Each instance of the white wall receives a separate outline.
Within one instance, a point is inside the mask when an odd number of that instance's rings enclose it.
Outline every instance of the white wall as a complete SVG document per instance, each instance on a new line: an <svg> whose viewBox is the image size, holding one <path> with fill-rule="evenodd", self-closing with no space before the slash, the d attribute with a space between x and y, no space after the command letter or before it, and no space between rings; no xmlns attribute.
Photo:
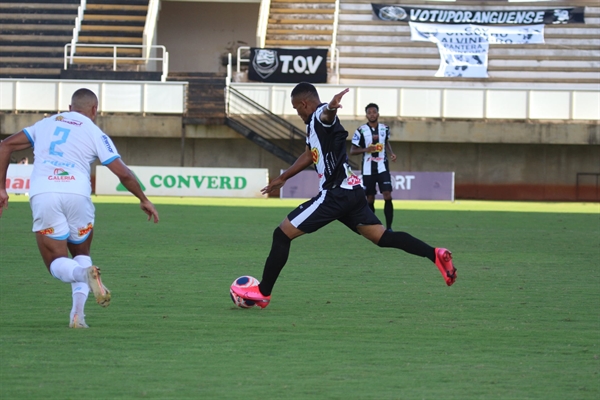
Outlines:
<svg viewBox="0 0 600 400"><path fill-rule="evenodd" d="M231 48L231 45L240 42L250 46L256 46L256 30L260 3L234 2L202 2L180 1L163 1L159 17L157 42L167 47L170 58L170 64L169 68L171 72L225 72L226 67L221 64L221 57L229 52L235 53L236 48Z"/></svg>

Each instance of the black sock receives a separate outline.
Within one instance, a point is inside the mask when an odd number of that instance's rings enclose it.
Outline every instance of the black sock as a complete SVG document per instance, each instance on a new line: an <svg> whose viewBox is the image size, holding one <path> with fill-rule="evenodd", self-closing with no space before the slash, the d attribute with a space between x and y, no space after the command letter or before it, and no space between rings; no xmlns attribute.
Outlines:
<svg viewBox="0 0 600 400"><path fill-rule="evenodd" d="M386 221L386 228L391 230L392 226L394 209L393 208L392 200L385 200L384 211L384 213Z"/></svg>
<svg viewBox="0 0 600 400"><path fill-rule="evenodd" d="M274 285L282 269L287 261L289 253L291 241L279 227L274 230L271 250L264 267L262 279L259 285L259 290L264 295L268 297L271 293Z"/></svg>
<svg viewBox="0 0 600 400"><path fill-rule="evenodd" d="M375 208L374 203L368 203L369 207L373 212L374 214L375 212Z"/></svg>
<svg viewBox="0 0 600 400"><path fill-rule="evenodd" d="M435 249L422 241L405 232L395 232L385 231L377 245L380 247L388 247L397 248L414 255L428 258L433 262L435 262Z"/></svg>

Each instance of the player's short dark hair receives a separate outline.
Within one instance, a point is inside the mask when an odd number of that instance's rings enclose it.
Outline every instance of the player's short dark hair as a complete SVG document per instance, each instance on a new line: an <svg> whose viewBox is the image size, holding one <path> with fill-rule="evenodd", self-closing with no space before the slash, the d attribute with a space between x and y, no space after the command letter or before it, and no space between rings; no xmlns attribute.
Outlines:
<svg viewBox="0 0 600 400"><path fill-rule="evenodd" d="M291 93L291 97L310 97L319 98L317 90L313 84L306 82L302 82L297 84L294 88Z"/></svg>
<svg viewBox="0 0 600 400"><path fill-rule="evenodd" d="M72 105L94 104L98 102L98 99L95 93L89 89L85 88L82 88L75 91L72 96L71 101Z"/></svg>
<svg viewBox="0 0 600 400"><path fill-rule="evenodd" d="M369 103L365 108L365 112L367 112L369 108L375 108L377 111L378 113L379 109L379 108L377 104L373 103Z"/></svg>

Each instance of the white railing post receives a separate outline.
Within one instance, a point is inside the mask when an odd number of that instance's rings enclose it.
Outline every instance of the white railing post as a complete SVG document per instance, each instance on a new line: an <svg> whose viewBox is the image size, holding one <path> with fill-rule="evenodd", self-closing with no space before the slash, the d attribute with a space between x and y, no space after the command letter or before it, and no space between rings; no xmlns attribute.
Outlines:
<svg viewBox="0 0 600 400"><path fill-rule="evenodd" d="M144 28L143 33L143 56L147 64L149 60L150 54L154 38L154 34L156 29L156 24L158 17L160 2L159 0L150 0L148 6L148 10L147 14Z"/></svg>
<svg viewBox="0 0 600 400"><path fill-rule="evenodd" d="M169 54L164 46L162 46L163 54L162 69L163 69L161 77L161 82L165 82L169 72Z"/></svg>
<svg viewBox="0 0 600 400"><path fill-rule="evenodd" d="M113 71L116 71L117 69L117 47L115 44L113 47Z"/></svg>
<svg viewBox="0 0 600 400"><path fill-rule="evenodd" d="M70 64L74 63L73 62L73 58L75 53L81 27L87 5L87 0L81 0L77 10L77 16L75 20L75 26L73 29L73 36L71 42L71 49ZM66 65L65 68L66 70Z"/></svg>
<svg viewBox="0 0 600 400"><path fill-rule="evenodd" d="M250 47L244 46L240 46L237 50L237 67L236 71L239 75L240 72L241 66L241 50L250 50ZM244 61L249 61L249 59L247 60Z"/></svg>
<svg viewBox="0 0 600 400"><path fill-rule="evenodd" d="M226 86L229 87L232 77L232 57L231 53L228 53L227 73L226 80Z"/></svg>
<svg viewBox="0 0 600 400"><path fill-rule="evenodd" d="M260 48L264 48L266 39L266 35L270 10L270 0L261 0L261 3L259 11L259 16L257 25L256 40L256 46Z"/></svg>
<svg viewBox="0 0 600 400"><path fill-rule="evenodd" d="M332 62L331 69L336 75L336 83L339 84L339 51L337 48L337 38L339 19L339 6L340 0L335 0L335 9L334 14L332 34L332 38L330 50L330 55ZM335 65L333 65L335 57L338 60L335 60Z"/></svg>

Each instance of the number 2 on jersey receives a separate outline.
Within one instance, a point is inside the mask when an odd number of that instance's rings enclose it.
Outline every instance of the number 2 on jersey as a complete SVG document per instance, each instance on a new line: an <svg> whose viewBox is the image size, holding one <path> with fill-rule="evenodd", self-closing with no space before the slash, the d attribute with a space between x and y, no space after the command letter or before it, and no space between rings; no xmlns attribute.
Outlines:
<svg viewBox="0 0 600 400"><path fill-rule="evenodd" d="M51 155L55 155L61 157L62 157L64 153L56 149L56 146L65 143L69 135L70 131L70 129L63 128L59 127L57 127L52 135L56 136L60 136L60 139L53 141L50 143L50 147L49 154Z"/></svg>

